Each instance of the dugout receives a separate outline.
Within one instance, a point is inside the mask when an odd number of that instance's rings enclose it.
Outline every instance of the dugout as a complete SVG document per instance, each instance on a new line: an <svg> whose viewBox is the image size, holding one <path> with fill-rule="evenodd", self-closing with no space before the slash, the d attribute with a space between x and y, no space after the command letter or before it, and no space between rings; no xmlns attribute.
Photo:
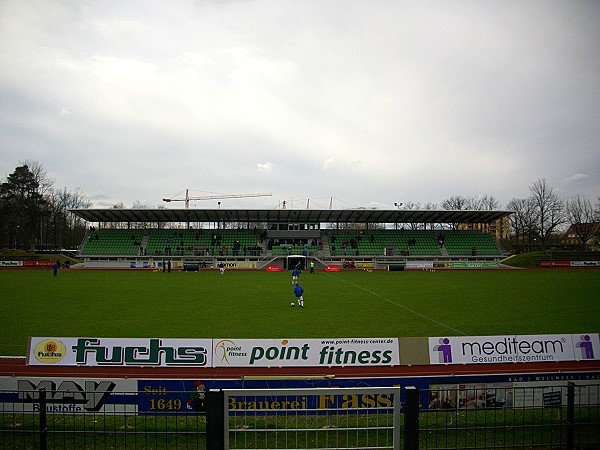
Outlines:
<svg viewBox="0 0 600 450"><path fill-rule="evenodd" d="M196 262L184 262L183 264L183 268L182 270L187 272L190 271L196 272L200 271L200 264Z"/></svg>
<svg viewBox="0 0 600 450"><path fill-rule="evenodd" d="M284 269L291 270L293 270L298 263L300 263L300 268L301 270L305 270L306 266L306 256L302 255L289 255L284 261Z"/></svg>

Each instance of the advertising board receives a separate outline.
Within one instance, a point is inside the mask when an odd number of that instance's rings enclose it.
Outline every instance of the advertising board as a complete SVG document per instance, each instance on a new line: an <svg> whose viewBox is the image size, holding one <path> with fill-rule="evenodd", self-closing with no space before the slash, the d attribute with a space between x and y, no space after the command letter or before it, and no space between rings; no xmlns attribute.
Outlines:
<svg viewBox="0 0 600 450"><path fill-rule="evenodd" d="M85 414L95 414L99 412L118 413L118 412L137 413L137 403L138 381L130 379L90 378L51 378L29 377L1 377L0 382L0 412L40 412L40 390L44 389L46 393L46 411L54 413Z"/></svg>
<svg viewBox="0 0 600 450"><path fill-rule="evenodd" d="M570 361L600 358L600 343L598 334L589 333L580 335L529 335L487 336L429 337L430 364L464 364L497 363Z"/></svg>
<svg viewBox="0 0 600 450"><path fill-rule="evenodd" d="M447 263L447 267L454 268L461 268L465 269L472 268L495 268L499 267L499 263L495 261L451 261Z"/></svg>
<svg viewBox="0 0 600 450"><path fill-rule="evenodd" d="M0 267L20 267L23 265L22 261L2 260L1 262L0 260Z"/></svg>
<svg viewBox="0 0 600 450"><path fill-rule="evenodd" d="M121 366L180 367L212 367L211 351L212 339L164 339L142 338L80 338L62 337L58 338L38 337L32 337L29 342L28 365L94 366Z"/></svg>
<svg viewBox="0 0 600 450"><path fill-rule="evenodd" d="M600 267L600 261L571 261L571 266L574 267L587 267L596 268Z"/></svg>
<svg viewBox="0 0 600 450"><path fill-rule="evenodd" d="M406 264L406 269L430 269L434 267L433 261L407 261Z"/></svg>
<svg viewBox="0 0 600 450"><path fill-rule="evenodd" d="M250 367L305 366L358 366L399 365L399 347L397 338L348 338L345 339L213 339L213 363L214 367L227 366Z"/></svg>

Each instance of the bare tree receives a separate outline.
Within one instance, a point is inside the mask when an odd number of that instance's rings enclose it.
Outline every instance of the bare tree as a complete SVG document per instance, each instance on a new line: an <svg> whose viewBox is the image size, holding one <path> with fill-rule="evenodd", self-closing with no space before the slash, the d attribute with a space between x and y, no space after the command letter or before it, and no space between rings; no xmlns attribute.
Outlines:
<svg viewBox="0 0 600 450"><path fill-rule="evenodd" d="M49 176L46 170L41 163L35 160L27 160L20 162L21 166L27 166L32 174L35 182L38 186L38 192L42 195L50 194L53 189L54 183L55 183L54 179Z"/></svg>
<svg viewBox="0 0 600 450"><path fill-rule="evenodd" d="M564 208L564 202L558 198L553 189L545 179L538 180L530 187L531 197L535 210L535 214L533 218L534 231L540 242L543 251L545 251L547 244L551 237L565 221Z"/></svg>
<svg viewBox="0 0 600 450"><path fill-rule="evenodd" d="M447 199L442 202L442 208L446 210L497 210L499 207L499 201L493 196L485 194L481 196L466 197L462 196L453 196Z"/></svg>
<svg viewBox="0 0 600 450"><path fill-rule="evenodd" d="M467 198L468 202L468 209L477 210L486 210L490 211L499 209L499 204L498 200L494 197L486 194L478 197L471 197Z"/></svg>
<svg viewBox="0 0 600 450"><path fill-rule="evenodd" d="M441 205L442 209L449 210L465 210L469 209L470 202L468 198L459 195L457 196L453 196L443 201ZM454 230L458 229L459 223L450 223L450 228Z"/></svg>
<svg viewBox="0 0 600 450"><path fill-rule="evenodd" d="M132 204L132 209L149 209L149 206L145 203L141 201L137 200Z"/></svg>
<svg viewBox="0 0 600 450"><path fill-rule="evenodd" d="M144 229L149 227L152 225L148 222L132 222L130 225L131 228L138 229ZM149 209L149 206L145 203L141 201L137 200L132 204L132 209Z"/></svg>
<svg viewBox="0 0 600 450"><path fill-rule="evenodd" d="M119 229L126 229L127 227L127 223L125 222L106 222L105 225L106 228ZM125 206L123 202L121 202L112 206L113 209L125 209Z"/></svg>
<svg viewBox="0 0 600 450"><path fill-rule="evenodd" d="M486 194L486 195L475 197L453 196L447 199L442 202L442 208L448 210L494 210L499 208L499 202L492 196ZM459 224L455 223L450 225L452 229L457 229Z"/></svg>
<svg viewBox="0 0 600 450"><path fill-rule="evenodd" d="M586 246L586 242L598 232L598 227L594 220L595 212L590 201L578 195L578 196L566 201L566 212L569 220L574 231L581 240L581 250L584 251Z"/></svg>
<svg viewBox="0 0 600 450"><path fill-rule="evenodd" d="M410 210L417 210L421 209L421 204L420 202L416 202L408 201L404 203L403 202L401 209Z"/></svg>
<svg viewBox="0 0 600 450"><path fill-rule="evenodd" d="M469 209L470 202L468 198L458 195L457 196L453 196L447 199L442 202L441 207L446 210L464 210Z"/></svg>
<svg viewBox="0 0 600 450"><path fill-rule="evenodd" d="M531 240L534 235L533 230L534 230L533 221L535 207L531 198L521 199L514 198L507 204L507 208L514 211L509 220L510 220L511 233L514 238L514 243L518 245L531 244Z"/></svg>
<svg viewBox="0 0 600 450"><path fill-rule="evenodd" d="M416 202L408 201L404 203L403 202L401 210L402 209L407 210L418 210L423 209L423 208L420 202ZM404 229L404 228L408 228L412 230L416 230L419 228L419 224L417 223L412 222L410 223L397 224L400 226Z"/></svg>
<svg viewBox="0 0 600 450"><path fill-rule="evenodd" d="M85 221L69 211L70 209L81 208L87 208L91 206L91 202L82 192L80 187L71 192L66 187L61 190L53 190L47 196L51 209L51 217L44 234L45 238L44 244L60 248L73 248L77 247L83 238L85 231Z"/></svg>

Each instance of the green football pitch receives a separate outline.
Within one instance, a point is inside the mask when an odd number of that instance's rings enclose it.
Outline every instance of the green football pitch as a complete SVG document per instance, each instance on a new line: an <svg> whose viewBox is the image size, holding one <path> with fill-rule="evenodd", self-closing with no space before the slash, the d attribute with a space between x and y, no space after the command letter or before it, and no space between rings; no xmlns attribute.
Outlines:
<svg viewBox="0 0 600 450"><path fill-rule="evenodd" d="M290 307L294 299L290 273L247 272L230 270L221 276L217 271L181 272L61 270L56 278L47 270L0 270L3 311L0 320L0 356L26 355L28 336L61 337L257 338L391 337L524 334L587 333L600 331L600 270L542 270L442 271L303 273L299 283L304 287L305 308Z"/></svg>

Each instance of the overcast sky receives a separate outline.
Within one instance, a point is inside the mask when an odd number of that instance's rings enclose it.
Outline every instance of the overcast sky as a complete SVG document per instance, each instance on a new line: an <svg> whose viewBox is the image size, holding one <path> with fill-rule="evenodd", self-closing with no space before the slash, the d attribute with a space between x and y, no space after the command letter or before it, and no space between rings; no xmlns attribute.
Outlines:
<svg viewBox="0 0 600 450"><path fill-rule="evenodd" d="M99 208L139 202L150 207L183 207L183 203L163 204L162 197L182 198L186 188L193 195L272 193L272 197L222 200L222 207L275 208L285 199L290 207L328 207L332 197L334 208L363 207L394 208L394 202L440 203L451 196L495 196L503 207L513 198L526 198L534 181L544 178L563 199L580 193L595 203L600 194L600 0L517 1L277 0L126 0L1 0L0 11L0 175L3 179L25 160L39 161L58 188L79 189ZM217 208L217 200L191 202L194 207Z"/></svg>

